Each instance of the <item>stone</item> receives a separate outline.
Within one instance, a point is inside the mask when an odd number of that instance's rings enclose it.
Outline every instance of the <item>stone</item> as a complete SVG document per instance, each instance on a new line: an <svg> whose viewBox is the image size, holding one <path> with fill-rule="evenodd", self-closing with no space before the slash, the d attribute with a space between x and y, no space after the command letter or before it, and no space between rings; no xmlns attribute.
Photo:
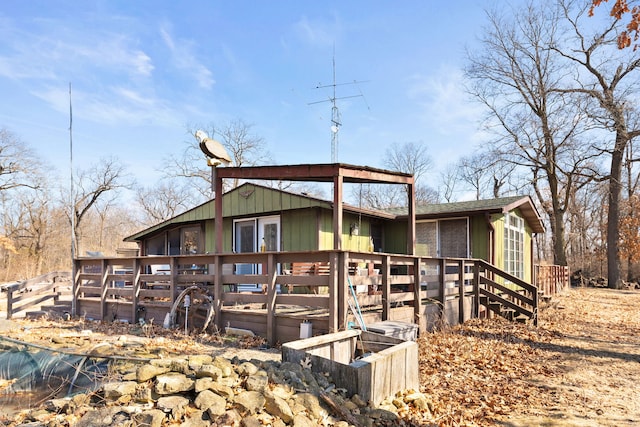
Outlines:
<svg viewBox="0 0 640 427"><path fill-rule="evenodd" d="M117 407L106 407L87 411L74 426L79 427L108 427L114 424L117 414L121 413L121 408Z"/></svg>
<svg viewBox="0 0 640 427"><path fill-rule="evenodd" d="M319 419L323 416L325 412L320 405L319 399L314 394L305 392L303 393L298 393L293 397L294 401L306 408L307 412L315 419Z"/></svg>
<svg viewBox="0 0 640 427"><path fill-rule="evenodd" d="M294 417L292 425L294 427L317 427L318 423L317 423L306 416L307 415L301 414L296 414Z"/></svg>
<svg viewBox="0 0 640 427"><path fill-rule="evenodd" d="M75 406L73 402L68 398L60 398L56 399L51 399L46 401L44 406L46 410L50 412L61 413L68 413L72 412Z"/></svg>
<svg viewBox="0 0 640 427"><path fill-rule="evenodd" d="M246 378L245 383L245 388L250 391L264 391L268 384L268 377L265 375L251 375Z"/></svg>
<svg viewBox="0 0 640 427"><path fill-rule="evenodd" d="M163 411L163 412L171 414L171 418L174 420L179 420L184 414L186 412L186 408L189 404L189 399L182 396L176 395L171 396L167 396L159 398L157 402L157 408Z"/></svg>
<svg viewBox="0 0 640 427"><path fill-rule="evenodd" d="M229 360L223 357L217 356L213 359L212 363L216 366L221 369L223 376L223 377L227 377L231 375L234 371L233 366Z"/></svg>
<svg viewBox="0 0 640 427"><path fill-rule="evenodd" d="M206 377L195 380L195 391L198 393L204 390L210 390L217 394L222 396L227 399L233 399L235 394L232 388L226 385L221 384L215 381L209 377Z"/></svg>
<svg viewBox="0 0 640 427"><path fill-rule="evenodd" d="M357 405L358 406L362 408L367 406L367 402L362 399L358 394L354 394L351 398L351 401Z"/></svg>
<svg viewBox="0 0 640 427"><path fill-rule="evenodd" d="M243 363L239 365L237 369L237 373L242 376L244 376L253 375L257 373L259 369L257 366L250 362L243 362Z"/></svg>
<svg viewBox="0 0 640 427"><path fill-rule="evenodd" d="M243 427L262 427L263 425L260 419L259 419L254 415L250 415L242 418L241 425Z"/></svg>
<svg viewBox="0 0 640 427"><path fill-rule="evenodd" d="M165 419L165 413L158 409L151 409L153 410L144 411L140 413L136 413L131 416L132 420L136 426L155 427L161 427L164 419Z"/></svg>
<svg viewBox="0 0 640 427"><path fill-rule="evenodd" d="M221 415L225 412L226 408L226 399L223 397L209 390L204 390L198 394L194 401L195 406L199 409L206 411L211 415Z"/></svg>
<svg viewBox="0 0 640 427"><path fill-rule="evenodd" d="M209 364L213 361L213 357L210 355L204 355L200 354L202 355L189 355L188 358L188 362L190 369L195 370L197 370L200 366L204 365Z"/></svg>
<svg viewBox="0 0 640 427"><path fill-rule="evenodd" d="M141 366L136 369L136 380L139 382L145 382L156 377L157 376L165 373L170 372L170 366L156 366L151 364L147 364Z"/></svg>
<svg viewBox="0 0 640 427"><path fill-rule="evenodd" d="M273 416L281 418L285 423L290 423L293 419L293 413L291 409L285 400L273 394L266 394L265 397L265 404L264 406L266 411Z"/></svg>
<svg viewBox="0 0 640 427"><path fill-rule="evenodd" d="M214 423L213 425L220 426L235 426L239 424L242 418L238 411L234 409L230 409L220 416L212 419Z"/></svg>
<svg viewBox="0 0 640 427"><path fill-rule="evenodd" d="M209 377L216 380L223 377L222 370L218 367L212 364L204 364L194 369L197 378Z"/></svg>
<svg viewBox="0 0 640 427"><path fill-rule="evenodd" d="M251 414L257 413L263 409L265 403L265 399L264 395L260 392L254 391L243 391L235 397L235 403L241 408L243 412L248 412Z"/></svg>
<svg viewBox="0 0 640 427"><path fill-rule="evenodd" d="M178 393L191 390L195 387L195 381L180 373L174 372L168 372L170 373L163 374L156 377L155 392L161 395L166 395Z"/></svg>
<svg viewBox="0 0 640 427"><path fill-rule="evenodd" d="M102 387L105 398L109 400L117 400L124 396L130 396L134 394L136 390L138 383L133 381L128 381L126 382L117 382L105 383Z"/></svg>
<svg viewBox="0 0 640 427"><path fill-rule="evenodd" d="M205 412L201 411L195 411L189 414L180 424L181 427L209 427L211 424L208 416Z"/></svg>

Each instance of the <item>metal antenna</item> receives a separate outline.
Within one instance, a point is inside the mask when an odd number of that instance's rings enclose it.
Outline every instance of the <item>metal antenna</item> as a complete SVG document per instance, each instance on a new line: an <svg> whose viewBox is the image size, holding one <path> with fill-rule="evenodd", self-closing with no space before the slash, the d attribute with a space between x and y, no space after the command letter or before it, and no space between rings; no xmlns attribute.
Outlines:
<svg viewBox="0 0 640 427"><path fill-rule="evenodd" d="M340 97L337 97L336 92L337 86L350 85L356 85L359 83L364 83L368 81L355 81L347 83L336 83L335 51L335 47L334 46L333 65L333 83L328 85L317 85L315 89L332 88L332 96L325 100L318 101L307 103L310 105L328 102L332 102L331 129L331 163L338 163L338 131L342 125L340 112L335 101L342 99L361 97L364 98L364 96L360 90L360 94ZM368 104L367 107L369 109Z"/></svg>

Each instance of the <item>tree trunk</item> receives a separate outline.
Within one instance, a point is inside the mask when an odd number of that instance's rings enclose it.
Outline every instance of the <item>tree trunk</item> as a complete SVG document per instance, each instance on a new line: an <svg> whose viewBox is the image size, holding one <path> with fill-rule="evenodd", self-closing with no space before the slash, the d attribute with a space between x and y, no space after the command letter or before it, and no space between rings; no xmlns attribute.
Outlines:
<svg viewBox="0 0 640 427"><path fill-rule="evenodd" d="M611 161L611 171L609 181L609 200L608 213L607 236L607 247L608 287L614 289L620 289L622 285L620 269L619 238L619 213L621 189L621 175L625 142L619 132L616 136L616 142Z"/></svg>

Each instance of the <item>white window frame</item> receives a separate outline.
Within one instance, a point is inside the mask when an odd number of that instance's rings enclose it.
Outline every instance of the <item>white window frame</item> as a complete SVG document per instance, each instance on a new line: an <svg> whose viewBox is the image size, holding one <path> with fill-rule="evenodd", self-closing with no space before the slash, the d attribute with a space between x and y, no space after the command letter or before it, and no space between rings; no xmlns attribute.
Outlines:
<svg viewBox="0 0 640 427"><path fill-rule="evenodd" d="M524 246L525 234L524 219L512 212L505 213L504 222L504 270L520 279L524 279L524 261L525 255Z"/></svg>

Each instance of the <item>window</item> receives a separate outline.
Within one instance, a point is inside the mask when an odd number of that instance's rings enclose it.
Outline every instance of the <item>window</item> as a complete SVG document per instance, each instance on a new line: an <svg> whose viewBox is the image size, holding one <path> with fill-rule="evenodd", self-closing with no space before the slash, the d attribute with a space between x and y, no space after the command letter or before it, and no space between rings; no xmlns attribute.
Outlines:
<svg viewBox="0 0 640 427"><path fill-rule="evenodd" d="M504 267L507 272L519 278L524 279L524 220L512 212L505 215L504 252L505 263Z"/></svg>

